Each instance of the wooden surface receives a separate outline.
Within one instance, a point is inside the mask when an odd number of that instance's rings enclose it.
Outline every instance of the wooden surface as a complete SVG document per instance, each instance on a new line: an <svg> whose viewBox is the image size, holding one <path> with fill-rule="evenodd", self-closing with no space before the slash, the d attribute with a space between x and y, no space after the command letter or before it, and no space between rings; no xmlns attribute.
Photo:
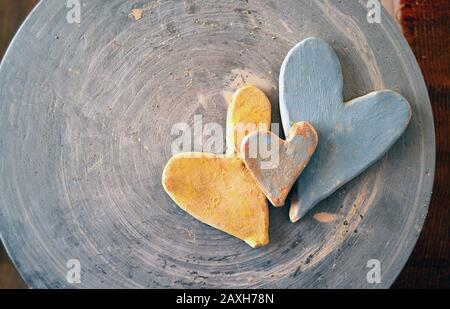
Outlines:
<svg viewBox="0 0 450 309"><path fill-rule="evenodd" d="M419 276L427 276L427 274L425 271L424 273L416 272L417 276L415 278L414 275L414 269L412 272L412 278L410 273L408 280L409 279L413 278L412 282L418 282L422 277ZM438 254L437 256L448 258L448 251L442 251L446 248L443 247L440 247L440 249L436 251ZM448 225L447 224L447 228L445 231L445 226L442 234L442 227L440 230L441 231L440 233L441 239L447 235L447 240L448 238L448 232L445 235L445 232L448 231ZM443 268L437 269L439 268L434 268L434 274L440 276L441 279L442 277L442 273L440 273L440 269L442 269ZM442 286L443 281L445 283L444 279L440 281L434 281L437 284L434 286L438 286L439 282ZM439 227L434 226L430 229L434 232L437 228L439 231ZM431 279L428 282L430 283L429 286L433 286L433 282L433 278L429 278ZM446 194L448 192L443 190L440 192L445 192L440 194ZM446 174L447 176L448 174L448 169L445 175L445 172L444 174L444 178ZM442 263L443 266L447 265L449 264ZM428 249L433 247L431 246L433 245L429 246L428 245ZM448 199L446 199L444 203L444 206ZM99 265L101 271L102 268L102 267L103 266ZM404 271L407 272L408 272L408 268ZM418 268L420 268L416 266L418 265L412 267ZM34 274L37 276L38 276L38 274ZM432 235L435 236L436 234ZM402 277L401 275L400 280ZM426 236L427 235L423 236L426 237ZM447 283L448 285L448 280Z"/></svg>
<svg viewBox="0 0 450 309"><path fill-rule="evenodd" d="M396 281L395 288L450 288L450 158L450 52L450 1L446 0L402 0L402 25L405 35L413 50L420 65L426 81L431 99L436 128L437 154L437 166L433 194L428 216L423 230L416 247L410 259L402 273Z"/></svg>
<svg viewBox="0 0 450 309"><path fill-rule="evenodd" d="M1 59L13 36L22 23L25 18L38 1L39 0L0 0L0 57ZM0 288L26 288L27 286L23 281L8 257L6 252L2 246L0 246Z"/></svg>

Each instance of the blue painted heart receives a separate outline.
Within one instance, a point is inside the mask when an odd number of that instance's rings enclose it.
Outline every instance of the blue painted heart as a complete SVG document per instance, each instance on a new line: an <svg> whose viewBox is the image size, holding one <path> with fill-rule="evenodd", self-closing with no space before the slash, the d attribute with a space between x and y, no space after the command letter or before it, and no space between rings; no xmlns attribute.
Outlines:
<svg viewBox="0 0 450 309"><path fill-rule="evenodd" d="M282 66L280 74L280 107L284 131L289 132L292 124L306 120L314 126L319 136L318 147L310 163L302 173L295 186L296 201L291 203L290 215L291 221L295 222L299 220L316 205L366 169L384 155L405 131L411 118L411 109L407 100L397 93L389 90L377 91L345 103L343 99L343 78L341 66L338 57L329 44L319 38L308 38L295 46L288 54Z"/></svg>

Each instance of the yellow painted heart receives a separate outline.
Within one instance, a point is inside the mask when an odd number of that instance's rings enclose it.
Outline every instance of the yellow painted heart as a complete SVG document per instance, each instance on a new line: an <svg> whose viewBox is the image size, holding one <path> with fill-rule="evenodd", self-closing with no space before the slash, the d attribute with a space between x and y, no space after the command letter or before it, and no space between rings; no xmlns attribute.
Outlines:
<svg viewBox="0 0 450 309"><path fill-rule="evenodd" d="M241 143L245 136L251 133L259 130L264 131L264 130L269 131L271 122L271 103L265 94L259 89L253 86L246 86L236 91L228 108L227 119L227 134L226 138L227 150L227 154L232 154L240 156Z"/></svg>
<svg viewBox="0 0 450 309"><path fill-rule="evenodd" d="M165 190L178 206L198 220L222 231L241 239L254 248L263 246L269 243L268 229L269 225L268 204L264 195L246 168L244 163L238 155L241 141L247 134L263 127L270 128L271 111L270 102L263 92L252 86L247 86L236 91L229 106L227 120L227 155L217 155L202 153L185 153L174 156L167 164L163 173L162 182Z"/></svg>

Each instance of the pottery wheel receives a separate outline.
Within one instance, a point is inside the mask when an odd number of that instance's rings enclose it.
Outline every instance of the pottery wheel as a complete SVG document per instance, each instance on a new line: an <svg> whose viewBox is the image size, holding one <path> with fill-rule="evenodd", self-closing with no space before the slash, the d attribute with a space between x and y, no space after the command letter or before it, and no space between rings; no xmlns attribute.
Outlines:
<svg viewBox="0 0 450 309"><path fill-rule="evenodd" d="M420 233L428 208L434 173L435 147L433 122L429 100L423 79L414 57L395 22L383 11L380 24L368 24L366 1L320 1L298 0L268 1L131 1L127 0L83 1L80 24L67 23L65 1L49 0L40 3L19 31L5 57L0 70L0 232L6 248L25 281L33 288L89 287L93 288L116 287L240 288L389 287L405 264ZM413 118L407 132L379 162L316 208L299 223L289 223L288 207L270 210L270 246L254 250L241 241L200 223L177 207L161 187L161 173L171 155L171 145L177 136L171 135L173 124L183 122L192 124L196 115L202 115L204 123L221 123L225 129L227 103L233 91L245 84L253 84L264 90L272 101L275 122L279 120L277 83L281 63L291 47L309 36L319 37L330 43L338 54L344 70L346 101L379 89L392 89L402 94L412 104ZM67 261L78 259L81 267L81 284L67 282ZM381 284L367 282L368 260L379 260L381 267Z"/></svg>

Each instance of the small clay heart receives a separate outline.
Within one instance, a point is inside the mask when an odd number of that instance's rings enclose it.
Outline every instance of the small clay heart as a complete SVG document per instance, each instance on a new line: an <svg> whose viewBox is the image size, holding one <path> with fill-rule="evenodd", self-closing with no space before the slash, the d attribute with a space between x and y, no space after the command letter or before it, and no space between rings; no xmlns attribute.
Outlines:
<svg viewBox="0 0 450 309"><path fill-rule="evenodd" d="M289 133L287 140L283 141L271 132L254 132L246 136L242 142L241 153L246 166L261 188L266 196L275 207L283 206L287 196L295 182L310 160L318 144L318 137L314 128L308 122L301 122L293 125Z"/></svg>

